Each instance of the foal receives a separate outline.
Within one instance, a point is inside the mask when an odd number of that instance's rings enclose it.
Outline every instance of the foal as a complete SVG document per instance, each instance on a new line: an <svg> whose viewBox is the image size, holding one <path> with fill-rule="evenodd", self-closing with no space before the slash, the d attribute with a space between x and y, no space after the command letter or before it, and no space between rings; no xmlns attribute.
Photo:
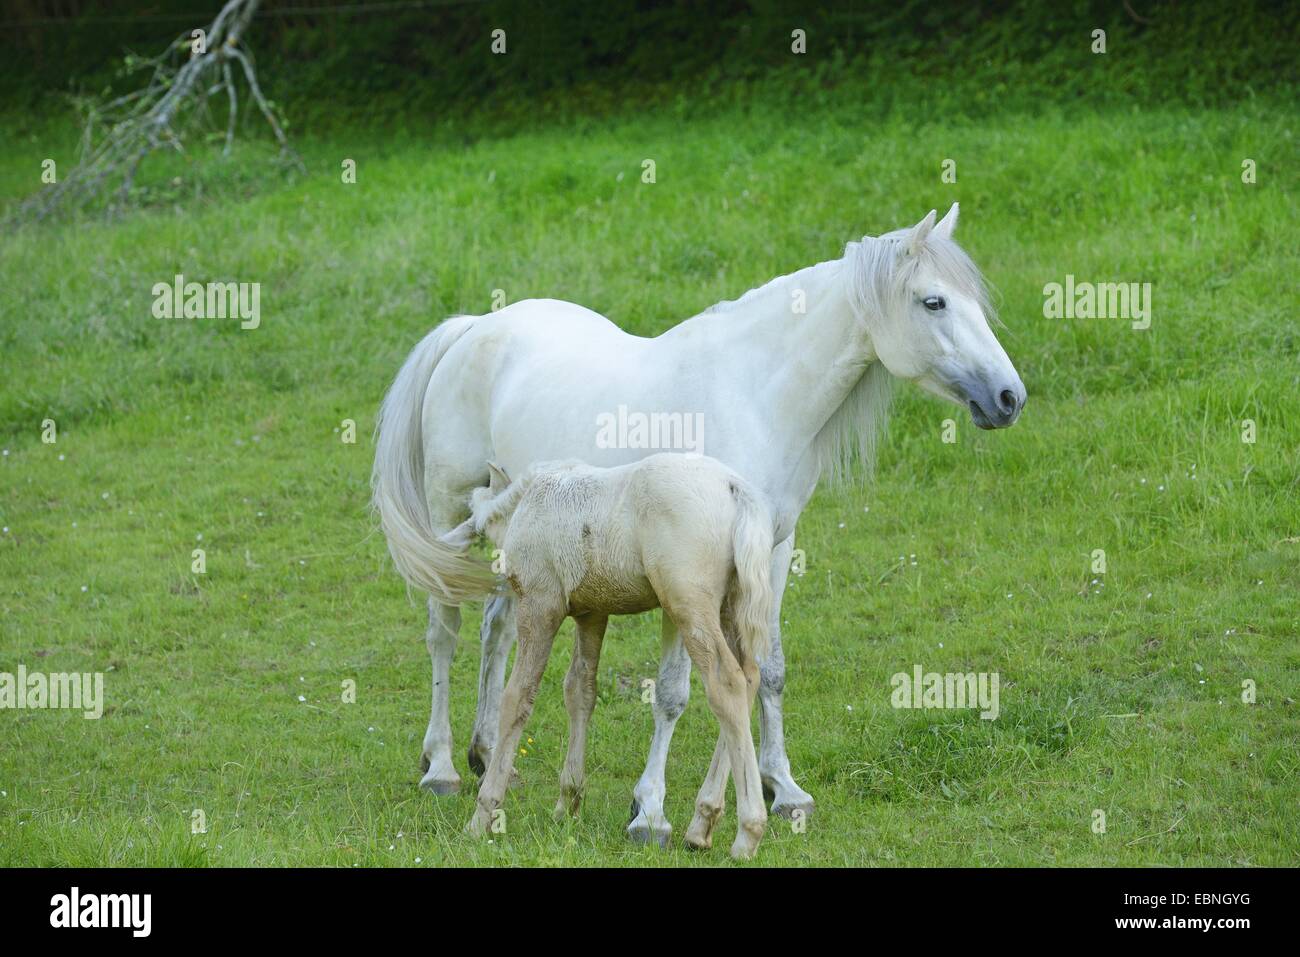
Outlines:
<svg viewBox="0 0 1300 957"><path fill-rule="evenodd" d="M502 701L499 736L467 830L484 835L504 797L522 730L528 720L553 641L565 616L575 618L575 652L564 685L570 732L557 814L576 813L582 797L587 725L595 703L597 667L608 616L663 608L679 631L700 674L721 733L685 842L694 848L711 848L713 828L722 813L728 772L734 771L739 824L730 855L740 860L753 855L765 829L766 815L749 718L758 680L758 659L767 652L772 596L769 574L774 532L770 514L755 492L735 473L712 458L662 453L619 468L600 469L573 461L535 464L512 483L498 467L490 466L491 486L473 491L471 518L442 538L462 553L480 532L501 549L506 578L517 597L518 652Z"/></svg>

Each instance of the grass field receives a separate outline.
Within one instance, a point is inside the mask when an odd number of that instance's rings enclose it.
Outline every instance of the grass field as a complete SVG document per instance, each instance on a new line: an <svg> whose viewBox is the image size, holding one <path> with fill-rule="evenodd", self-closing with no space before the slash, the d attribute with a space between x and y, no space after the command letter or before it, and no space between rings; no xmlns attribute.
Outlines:
<svg viewBox="0 0 1300 957"><path fill-rule="evenodd" d="M453 672L455 752L466 790L436 799L415 786L430 691L422 609L409 601L367 513L371 426L379 399L411 345L445 315L489 310L492 294L569 298L648 335L779 274L838 255L847 240L897 227L961 200L959 237L998 289L1005 345L1030 391L1027 411L1013 430L980 434L964 413L902 388L874 481L817 495L798 528L808 568L786 594L787 736L796 778L819 802L806 834L775 820L756 861L768 865L1295 865L1299 858L1300 342L1294 112L1257 100L1233 111L1161 109L999 115L979 122L860 122L850 102L793 115L740 106L689 120L658 114L458 143L406 135L301 140L309 175L291 182L269 172L265 146L161 164L152 207L118 221L43 226L0 237L0 629L0 671L105 671L106 714L96 722L67 711L0 711L0 864L169 865L729 864L733 800L710 855L632 847L622 833L653 722L637 686L656 672L657 615L612 621L589 751L590 790L579 821L551 822L566 731L560 686L570 647L558 642L518 766L525 785L508 799L510 832L487 845L462 836L476 780L465 765L478 663L477 613L469 613ZM919 664L929 671L998 671L1002 715L892 709L889 676ZM261 325L153 318L151 286L174 277L261 282ZM1043 318L1043 284L1076 279L1152 283L1153 324ZM681 835L716 732L697 681L669 763L669 817ZM52 124L53 135L9 132L0 143L0 197L34 191L43 157L65 155L72 131ZM191 574L193 548L206 549L207 574ZM357 183L340 183L343 159L357 160ZM1258 163L1258 182L1241 182L1244 158ZM643 159L655 159L657 183L641 183ZM357 703L341 703L343 680L356 680ZM957 184L939 180L947 158L957 161ZM45 418L57 422L57 443L40 441ZM343 420L356 420L357 443L341 442ZM958 421L956 443L940 440L946 418ZM203 810L208 833L191 834L194 809Z"/></svg>

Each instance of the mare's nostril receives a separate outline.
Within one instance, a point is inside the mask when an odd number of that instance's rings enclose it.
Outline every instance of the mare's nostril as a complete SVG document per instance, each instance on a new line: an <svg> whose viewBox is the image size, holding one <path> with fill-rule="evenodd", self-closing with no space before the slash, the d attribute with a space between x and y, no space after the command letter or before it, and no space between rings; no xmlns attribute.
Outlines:
<svg viewBox="0 0 1300 957"><path fill-rule="evenodd" d="M1018 407L1018 401L1015 393L1010 390L1004 390L999 393L998 399L1000 408L1003 413L1009 415L1016 411Z"/></svg>

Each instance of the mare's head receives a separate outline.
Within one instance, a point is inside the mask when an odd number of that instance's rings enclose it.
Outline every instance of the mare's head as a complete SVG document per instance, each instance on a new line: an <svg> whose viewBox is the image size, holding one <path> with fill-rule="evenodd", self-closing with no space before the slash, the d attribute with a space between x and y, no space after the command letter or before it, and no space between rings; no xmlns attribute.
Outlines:
<svg viewBox="0 0 1300 957"><path fill-rule="evenodd" d="M1016 421L1026 400L1025 386L993 332L989 320L994 314L979 270L952 237L959 213L956 203L940 222L933 210L915 226L856 243L848 255L855 304L867 324L875 354L890 373L969 410L975 425L985 429L1008 427Z"/></svg>

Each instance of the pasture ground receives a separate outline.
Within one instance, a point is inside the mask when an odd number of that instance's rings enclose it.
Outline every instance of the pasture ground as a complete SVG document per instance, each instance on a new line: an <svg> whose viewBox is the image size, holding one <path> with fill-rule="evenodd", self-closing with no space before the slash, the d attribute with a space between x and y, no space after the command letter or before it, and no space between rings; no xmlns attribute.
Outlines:
<svg viewBox="0 0 1300 957"><path fill-rule="evenodd" d="M666 112L443 143L413 135L299 138L310 175L289 182L269 172L266 144L161 164L148 209L116 221L41 226L0 237L0 670L105 671L107 711L97 722L63 711L0 713L0 865L723 865L735 820L731 801L712 854L630 847L622 831L653 723L638 684L656 672L656 616L613 621L604 654L590 749L590 790L580 820L551 822L566 731L560 687L570 648L559 640L518 765L525 787L508 798L509 833L486 845L462 836L476 782L465 765L478 662L477 613L468 613L453 674L455 751L466 790L438 800L415 787L430 690L422 609L408 600L366 512L373 413L407 350L443 316L489 310L493 293L573 299L647 335L775 276L840 254L846 240L895 228L961 200L959 237L998 289L1005 345L1030 391L1026 412L1014 430L981 434L961 411L902 388L874 481L819 492L798 529L808 566L786 595L787 731L796 777L819 803L806 834L775 820L757 860L762 865L1296 865L1297 856L1300 383L1293 111L1258 99L1236 108L1010 112L975 122L858 121L852 104L824 104L794 115L749 104L686 120ZM928 671L998 671L1002 715L892 709L889 677L918 663ZM262 324L153 318L151 286L174 277L261 282ZM1076 279L1153 283L1153 324L1043 318L1043 285ZM669 814L680 836L713 747L715 728L696 679L669 766ZM74 130L54 125L2 134L0 197L32 192L44 156L67 156ZM339 182L343 158L358 160L356 185ZM190 573L193 548L206 548L207 574ZM957 160L958 183L939 182L943 159ZM1242 159L1258 162L1258 183L1241 182ZM641 183L642 159L656 160L657 183ZM43 419L57 421L57 443L40 442ZM340 702L343 680L356 680L357 704ZM342 420L356 420L358 442L341 442ZM208 833L191 835L193 810L203 810ZM955 444L940 440L946 418L957 420Z"/></svg>

